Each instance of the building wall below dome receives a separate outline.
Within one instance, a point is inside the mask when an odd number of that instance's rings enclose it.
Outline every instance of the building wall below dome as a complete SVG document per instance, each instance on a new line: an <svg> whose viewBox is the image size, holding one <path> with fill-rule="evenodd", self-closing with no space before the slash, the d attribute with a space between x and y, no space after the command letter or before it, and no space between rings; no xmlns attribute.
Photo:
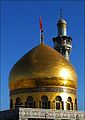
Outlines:
<svg viewBox="0 0 85 120"><path fill-rule="evenodd" d="M75 110L79 109L77 107L77 98L76 94L61 92L32 92L30 93L21 93L19 94L11 95L10 100L11 98L10 106L11 104L11 108L15 108L16 105L17 107L16 100L18 98L20 98L21 99L19 106L24 107L29 107L27 103L26 105L27 101L27 98L31 100L31 102L33 97L33 106L30 107L35 108L45 108L46 106L46 109L56 109L60 110L58 109L63 110ZM32 101L31 103L28 104L31 105L32 105ZM47 102L46 100L47 98Z"/></svg>

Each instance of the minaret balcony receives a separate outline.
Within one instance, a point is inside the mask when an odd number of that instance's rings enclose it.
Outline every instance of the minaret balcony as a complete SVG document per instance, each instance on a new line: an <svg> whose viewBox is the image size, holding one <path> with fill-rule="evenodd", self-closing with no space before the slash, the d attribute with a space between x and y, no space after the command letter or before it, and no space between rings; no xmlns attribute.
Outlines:
<svg viewBox="0 0 85 120"><path fill-rule="evenodd" d="M61 44L60 46L72 48L72 46L73 45L69 44L64 43L66 44Z"/></svg>

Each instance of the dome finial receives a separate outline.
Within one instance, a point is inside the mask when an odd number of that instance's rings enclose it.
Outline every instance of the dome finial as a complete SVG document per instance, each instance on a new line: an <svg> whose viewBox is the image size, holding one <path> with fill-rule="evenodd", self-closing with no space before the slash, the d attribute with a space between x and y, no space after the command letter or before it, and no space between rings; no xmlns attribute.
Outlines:
<svg viewBox="0 0 85 120"><path fill-rule="evenodd" d="M60 9L60 17L62 20L62 9Z"/></svg>
<svg viewBox="0 0 85 120"><path fill-rule="evenodd" d="M40 15L40 44L44 44L44 38L42 25L42 17Z"/></svg>

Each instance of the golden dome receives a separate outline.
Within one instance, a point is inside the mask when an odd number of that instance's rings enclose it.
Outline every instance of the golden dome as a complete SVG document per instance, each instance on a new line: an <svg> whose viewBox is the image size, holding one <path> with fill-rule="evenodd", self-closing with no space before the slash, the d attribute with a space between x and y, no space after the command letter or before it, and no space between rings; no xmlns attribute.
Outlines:
<svg viewBox="0 0 85 120"><path fill-rule="evenodd" d="M45 86L63 86L75 88L77 87L77 78L76 73L72 65L59 53L52 48L44 44L41 44L34 48L21 58L13 67L11 71L9 76L10 86L10 90L12 90L20 88L40 87Z"/></svg>

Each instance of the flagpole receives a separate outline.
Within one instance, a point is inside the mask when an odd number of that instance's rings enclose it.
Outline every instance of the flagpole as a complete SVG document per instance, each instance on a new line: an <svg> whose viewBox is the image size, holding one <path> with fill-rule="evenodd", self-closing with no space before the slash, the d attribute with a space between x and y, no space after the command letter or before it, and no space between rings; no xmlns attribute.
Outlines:
<svg viewBox="0 0 85 120"><path fill-rule="evenodd" d="M41 29L40 31L40 45L41 43Z"/></svg>
<svg viewBox="0 0 85 120"><path fill-rule="evenodd" d="M43 42L44 39L42 26L42 18L40 16L40 22L39 20L40 24L40 44L44 44L44 40Z"/></svg>

